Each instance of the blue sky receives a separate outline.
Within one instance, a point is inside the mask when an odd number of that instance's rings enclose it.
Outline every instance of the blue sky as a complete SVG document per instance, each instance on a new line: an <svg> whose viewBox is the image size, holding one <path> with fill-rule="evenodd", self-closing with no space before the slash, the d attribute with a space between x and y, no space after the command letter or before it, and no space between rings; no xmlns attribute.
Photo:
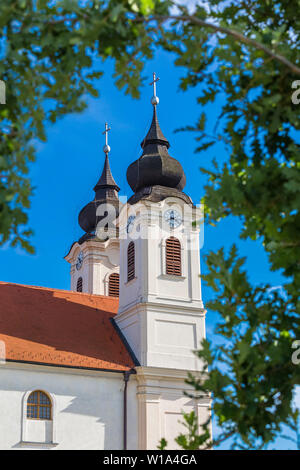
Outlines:
<svg viewBox="0 0 300 470"><path fill-rule="evenodd" d="M111 147L110 160L113 176L121 189L120 194L128 196L132 194L126 180L127 166L141 154L140 143L148 130L152 117L152 107L150 103L153 87L145 86L141 91L141 98L137 101L117 90L112 78L113 68L112 63L108 61L103 65L105 73L97 84L101 94L99 99L88 98L88 107L83 113L70 115L47 128L47 143L36 142L37 160L32 166L30 173L35 190L29 215L30 226L35 232L32 242L36 248L36 255L29 255L20 249L13 249L7 245L1 248L0 280L4 281L63 289L70 289L69 265L63 258L71 246L83 233L78 224L78 214L82 207L94 197L93 188L100 175L104 160L102 148L104 143L103 129L106 120L111 126L109 141ZM184 70L174 66L172 56L163 52L158 52L154 60L147 63L145 73L149 78L146 83L150 83L153 70L160 76L157 92L160 99L158 111L161 128L171 144L170 154L181 162L187 177L186 191L197 204L204 193L205 176L200 173L199 166L211 168L211 161L215 157L219 163L226 161L227 156L222 144L199 154L193 153L196 146L193 134L187 133L174 133L175 129L195 122L201 112L195 98L200 94L201 86L184 93L179 90L179 78ZM231 218L213 227L205 227L203 254L223 246L228 248L236 241L241 255L247 256L247 267L251 280L257 284L269 282L276 287L284 281L279 273L269 272L267 257L260 242L242 241L238 238L241 225L238 219ZM220 110L221 101L209 106L208 118L213 126ZM216 314L207 312L207 334L212 340ZM203 285L204 303L210 300L212 293ZM276 448L285 448L286 444L280 441ZM201 269L205 272L204 262Z"/></svg>

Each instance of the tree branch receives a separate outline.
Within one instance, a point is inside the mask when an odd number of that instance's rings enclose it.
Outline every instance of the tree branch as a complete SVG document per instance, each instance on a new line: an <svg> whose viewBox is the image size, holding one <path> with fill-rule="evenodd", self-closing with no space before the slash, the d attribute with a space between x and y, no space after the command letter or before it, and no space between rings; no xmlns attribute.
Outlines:
<svg viewBox="0 0 300 470"><path fill-rule="evenodd" d="M245 44L250 45L257 49L265 52L269 56L273 59L283 64L287 67L294 73L297 75L300 75L300 68L290 61L285 57L280 54L274 52L268 47L253 39L249 38L238 32L229 28L210 23L191 15L184 15L180 16L172 15L165 16L154 16L146 18L147 17L137 17L132 21L144 22L148 23L152 21L160 21L175 20L181 22L188 22L211 29L215 31L220 32L233 37L239 41Z"/></svg>

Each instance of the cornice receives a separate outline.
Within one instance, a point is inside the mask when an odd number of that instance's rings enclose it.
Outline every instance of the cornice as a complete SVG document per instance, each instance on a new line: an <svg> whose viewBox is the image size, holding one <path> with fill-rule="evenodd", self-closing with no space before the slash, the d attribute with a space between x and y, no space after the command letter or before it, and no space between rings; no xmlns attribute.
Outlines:
<svg viewBox="0 0 300 470"><path fill-rule="evenodd" d="M5 369L25 371L31 370L33 372L55 373L62 374L85 376L118 378L122 376L123 381L123 375L125 371L122 370L102 369L83 367L79 367L66 365L36 363L28 361L7 360L4 362L0 362L0 369L5 370Z"/></svg>
<svg viewBox="0 0 300 470"><path fill-rule="evenodd" d="M147 310L156 312L158 307L162 313L169 313L171 310L173 314L180 314L185 313L195 317L205 317L207 311L204 307L202 308L197 307L190 304L186 305L181 305L169 303L168 304L160 302L137 302L130 305L125 308L125 309L118 313L116 318L121 318L125 316L134 314L137 311L143 311Z"/></svg>

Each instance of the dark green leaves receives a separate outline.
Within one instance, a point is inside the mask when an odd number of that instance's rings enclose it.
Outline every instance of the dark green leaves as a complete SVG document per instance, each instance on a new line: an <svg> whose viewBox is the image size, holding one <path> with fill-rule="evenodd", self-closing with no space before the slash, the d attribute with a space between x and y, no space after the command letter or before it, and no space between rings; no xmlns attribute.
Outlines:
<svg viewBox="0 0 300 470"><path fill-rule="evenodd" d="M86 106L82 98L86 95L99 96L95 86L95 79L99 78L102 72L93 67L94 59L111 57L115 60L115 76L117 84L133 96L138 97L138 88L141 82L141 74L145 58L152 57L152 40L146 33L143 25L129 20L130 15L148 15L158 6L161 12L161 4L152 0L113 1L107 2L100 0L83 5L74 0L65 0L53 2L39 1L32 8L32 2L16 1L9 0L0 4L0 30L3 37L0 68L0 78L7 83L7 105L0 105L0 176L0 244L9 241L14 245L20 244L25 250L33 251L28 242L31 232L26 229L28 218L27 211L32 190L27 175L29 162L35 159L34 151L30 143L33 139L46 140L45 126L49 123L54 123L61 117L70 112L80 112Z"/></svg>
<svg viewBox="0 0 300 470"><path fill-rule="evenodd" d="M300 331L298 313L293 305L292 298L283 293L281 289L272 288L268 285L256 287L249 283L244 267L244 259L237 258L237 250L234 246L226 257L222 249L215 253L209 253L206 258L209 274L202 276L208 285L214 289L216 296L207 305L208 309L218 312L220 318L214 331L224 339L218 346L204 341L197 354L204 364L203 371L204 380L190 375L188 383L194 387L196 398L199 392L211 392L213 396L213 411L217 422L224 430L217 439L225 440L234 433L236 440L234 446L242 445L247 448L258 448L272 442L280 432L282 423L288 423L293 413L292 401L294 385L300 381L299 367L291 362L293 340L300 336Z"/></svg>

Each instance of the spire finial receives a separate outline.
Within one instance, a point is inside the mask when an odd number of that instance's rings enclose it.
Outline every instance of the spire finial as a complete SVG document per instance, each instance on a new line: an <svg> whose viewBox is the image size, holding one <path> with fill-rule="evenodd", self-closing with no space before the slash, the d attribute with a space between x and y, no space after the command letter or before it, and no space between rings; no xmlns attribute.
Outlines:
<svg viewBox="0 0 300 470"><path fill-rule="evenodd" d="M159 104L159 99L157 95L156 94L156 84L160 79L161 78L157 77L155 72L153 72L153 81L149 84L152 85L153 85L153 96L151 100L152 105L155 106Z"/></svg>
<svg viewBox="0 0 300 470"><path fill-rule="evenodd" d="M105 125L105 129L103 133L102 131L102 134L105 134L105 144L103 148L103 150L106 155L107 156L111 149L109 145L108 144L108 133L111 129L111 127L108 127L108 123L106 121Z"/></svg>

